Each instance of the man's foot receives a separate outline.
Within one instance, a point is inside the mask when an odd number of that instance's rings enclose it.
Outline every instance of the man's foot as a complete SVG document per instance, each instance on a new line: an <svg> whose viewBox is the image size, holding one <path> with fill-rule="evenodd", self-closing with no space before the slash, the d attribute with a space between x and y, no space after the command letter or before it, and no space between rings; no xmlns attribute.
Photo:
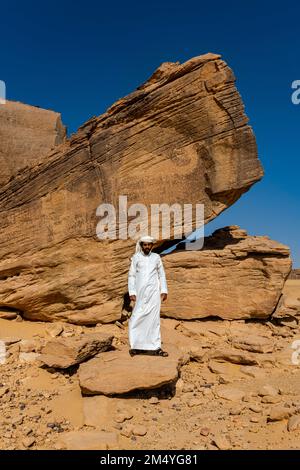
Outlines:
<svg viewBox="0 0 300 470"><path fill-rule="evenodd" d="M170 356L169 355L166 351L163 351L160 347L159 349L155 351L155 355L161 356L164 357Z"/></svg>
<svg viewBox="0 0 300 470"><path fill-rule="evenodd" d="M132 357L136 355L137 354L138 354L137 350L135 349L130 349L129 352L130 356Z"/></svg>

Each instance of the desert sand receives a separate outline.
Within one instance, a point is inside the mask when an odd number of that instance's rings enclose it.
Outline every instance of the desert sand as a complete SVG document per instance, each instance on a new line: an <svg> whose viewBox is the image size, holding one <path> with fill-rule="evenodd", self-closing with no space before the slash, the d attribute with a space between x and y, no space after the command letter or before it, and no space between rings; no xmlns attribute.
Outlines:
<svg viewBox="0 0 300 470"><path fill-rule="evenodd" d="M0 339L5 341L7 346L7 361L1 365L0 408L1 449L62 449L66 448L129 449L192 449L196 450L239 449L300 449L300 365L292 364L292 343L300 337L299 330L294 324L284 325L269 321L219 320L179 321L165 318L161 319L163 346L170 354L169 358L151 358L151 360L172 360L181 355L178 377L172 382L157 389L137 390L119 396L83 396L79 382L78 365L63 370L44 367L39 354L45 344L54 338L74 338L95 332L113 334L112 350L124 356L124 368L129 361L126 323L88 327L59 323L33 322L18 318L14 320L0 320ZM294 302L300 300L300 280L287 280L283 292ZM132 365L126 373L130 375L136 359L131 357ZM99 358L114 352L99 352Z"/></svg>

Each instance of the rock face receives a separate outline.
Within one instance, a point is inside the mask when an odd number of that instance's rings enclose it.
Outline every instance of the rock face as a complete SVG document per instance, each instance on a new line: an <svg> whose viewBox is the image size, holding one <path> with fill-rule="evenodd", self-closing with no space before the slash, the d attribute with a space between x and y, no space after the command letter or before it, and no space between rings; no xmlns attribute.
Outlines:
<svg viewBox="0 0 300 470"><path fill-rule="evenodd" d="M64 369L79 363L103 351L107 351L111 345L113 339L112 335L101 333L89 334L72 338L64 338L54 339L48 342L42 350L42 354L38 357L43 363L49 367Z"/></svg>
<svg viewBox="0 0 300 470"><path fill-rule="evenodd" d="M238 226L230 226L218 230L208 237L202 250L196 251L175 251L164 257L164 261L170 294L166 305L162 306L162 313L166 316L179 319L193 319L214 316L226 319L267 318L272 314L279 300L283 286L291 270L291 262L289 248L264 236L248 236L245 230L241 230Z"/></svg>
<svg viewBox="0 0 300 470"><path fill-rule="evenodd" d="M162 357L148 356L138 356L130 357L127 350L123 351L109 351L99 357L92 359L79 366L79 379L82 392L87 395L105 395L110 396L124 394L133 391L159 388L165 385L173 383L178 379L178 371L181 364L179 355L174 354L166 358Z"/></svg>
<svg viewBox="0 0 300 470"><path fill-rule="evenodd" d="M117 209L120 194L128 197L128 207L135 203L151 204L156 203L205 204L205 222L211 220L234 202L263 176L263 171L257 156L255 138L244 112L244 106L235 86L234 74L218 54L206 54L182 63L166 63L161 65L146 82L131 94L119 100L102 115L89 120L71 138L42 157L37 165L31 160L32 167L17 175L0 190L0 209L2 213L0 233L0 306L13 307L22 311L24 317L35 320L61 320L89 324L110 322L119 318L127 288L127 270L134 245L134 241L114 240L98 241L95 228L100 220L95 211L101 203L112 203ZM178 236L179 224L171 234ZM160 233L159 240L165 239Z"/></svg>
<svg viewBox="0 0 300 470"><path fill-rule="evenodd" d="M49 110L12 101L6 101L5 105L0 105L0 159L1 169L0 182L1 186L5 185L19 172L23 172L26 167L31 167L40 162L47 161L47 155L51 149L60 144L65 140L66 134L66 130L61 121L61 117L59 113Z"/></svg>

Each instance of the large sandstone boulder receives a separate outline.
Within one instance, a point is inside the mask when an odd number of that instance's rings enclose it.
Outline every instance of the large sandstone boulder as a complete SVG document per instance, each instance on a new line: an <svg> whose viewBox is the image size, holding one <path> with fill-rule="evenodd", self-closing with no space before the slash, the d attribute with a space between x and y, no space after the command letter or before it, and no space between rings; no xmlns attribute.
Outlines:
<svg viewBox="0 0 300 470"><path fill-rule="evenodd" d="M110 322L119 319L127 287L127 270L134 245L134 241L116 240L100 241L96 235L97 218L96 209L102 203L112 203L118 208L119 195L128 196L128 206L134 203L152 204L205 203L205 222L211 220L232 204L256 182L262 178L263 171L257 156L255 138L244 112L244 106L235 86L235 76L219 55L207 54L182 63L163 63L147 81L131 94L119 100L102 115L89 120L70 139L51 151L32 167L20 173L0 189L0 209L2 213L0 232L0 305L20 310L25 318L36 320L63 320L76 323L89 324ZM180 224L170 233L178 237ZM7 160L13 150L6 150ZM197 264L197 253L192 262Z"/></svg>
<svg viewBox="0 0 300 470"><path fill-rule="evenodd" d="M29 168L40 162L47 161L47 155L51 149L60 144L65 140L66 134L66 127L62 124L60 114L51 110L48 110L14 101L6 101L5 105L0 105L0 163L1 167L0 182L1 186L5 185L11 179L19 172L21 173L27 167Z"/></svg>
<svg viewBox="0 0 300 470"><path fill-rule="evenodd" d="M291 269L291 261L289 248L264 236L248 236L245 230L241 230L238 226L230 226L218 230L205 240L204 249L197 251L187 251L178 249L164 257L163 261L165 266L170 294L167 303L163 304L162 311L163 315L178 319L194 319L212 316L226 319L267 318L273 313L280 298L282 289Z"/></svg>

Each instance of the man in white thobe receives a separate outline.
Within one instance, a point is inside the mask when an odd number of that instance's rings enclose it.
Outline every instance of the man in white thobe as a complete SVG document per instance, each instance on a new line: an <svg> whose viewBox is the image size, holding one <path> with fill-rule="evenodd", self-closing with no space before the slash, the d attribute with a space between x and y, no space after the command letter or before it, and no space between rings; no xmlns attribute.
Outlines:
<svg viewBox="0 0 300 470"><path fill-rule="evenodd" d="M145 236L140 238L136 245L136 253L132 256L131 261L128 278L128 288L130 300L135 302L135 304L128 324L129 332L130 353L132 356L136 354L147 354L163 356L168 356L168 353L161 349L160 318L160 312L161 300L165 302L168 293L166 279L163 264L159 254L152 252L153 245L155 240L151 237Z"/></svg>

